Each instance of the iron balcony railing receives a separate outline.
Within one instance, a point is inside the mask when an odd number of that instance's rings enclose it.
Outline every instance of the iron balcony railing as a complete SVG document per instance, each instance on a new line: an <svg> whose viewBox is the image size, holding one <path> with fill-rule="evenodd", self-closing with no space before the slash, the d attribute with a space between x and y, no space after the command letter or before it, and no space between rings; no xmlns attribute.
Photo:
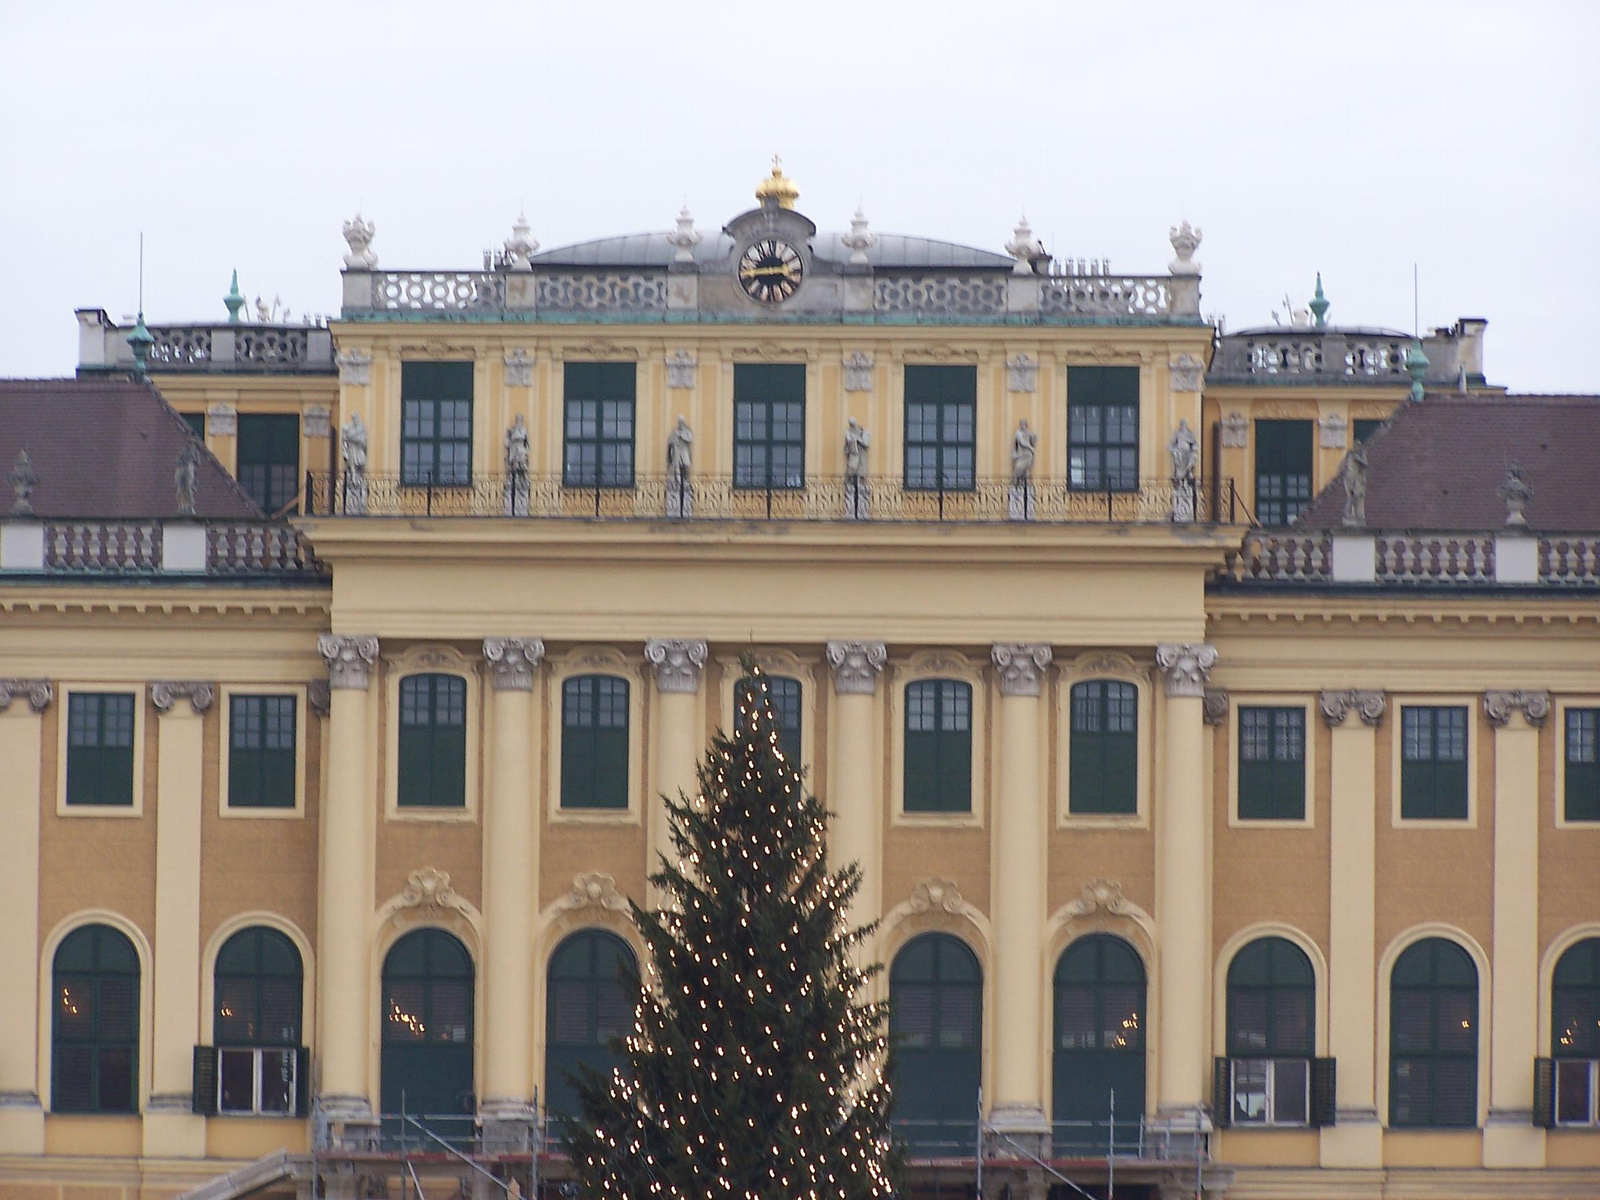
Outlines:
<svg viewBox="0 0 1600 1200"><path fill-rule="evenodd" d="M1007 479L946 477L917 488L897 478L810 477L793 484L754 482L742 477L695 475L688 479L640 475L610 483L540 475L475 475L455 483L398 474L307 473L304 510L306 516L574 518L621 520L666 520L1106 524L1231 524L1247 519L1231 480L1143 480L1128 488L1083 487L1060 481L1037 481L1024 486Z"/></svg>

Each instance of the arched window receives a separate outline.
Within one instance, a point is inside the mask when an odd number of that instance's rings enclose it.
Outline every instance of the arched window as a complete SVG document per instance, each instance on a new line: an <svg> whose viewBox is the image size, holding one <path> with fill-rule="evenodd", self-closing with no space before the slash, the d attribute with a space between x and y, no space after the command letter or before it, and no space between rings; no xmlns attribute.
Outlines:
<svg viewBox="0 0 1600 1200"><path fill-rule="evenodd" d="M1391 981L1390 1042L1390 1125L1398 1127L1469 1127L1477 1124L1478 1032L1478 981L1476 967L1466 949L1443 938L1429 938L1410 946L1395 963Z"/></svg>
<svg viewBox="0 0 1600 1200"><path fill-rule="evenodd" d="M976 957L962 941L948 934L930 933L913 938L895 957L890 974L890 1032L897 1057L894 1082L894 1123L899 1136L918 1156L966 1155L973 1149L981 1071L982 973Z"/></svg>
<svg viewBox="0 0 1600 1200"><path fill-rule="evenodd" d="M390 950L383 965L382 998L381 1097L383 1112L446 1117L473 1113L474 969L468 951L456 937L439 929L420 929L403 936Z"/></svg>
<svg viewBox="0 0 1600 1200"><path fill-rule="evenodd" d="M936 679L909 683L905 693L906 706L904 754L904 809L908 812L971 812L972 717L972 687L958 680Z"/></svg>
<svg viewBox="0 0 1600 1200"><path fill-rule="evenodd" d="M789 677L766 675L765 680L778 728L778 745L785 758L797 768L801 762L801 732L802 718L800 681ZM747 677L739 679L735 689L735 723L738 730L743 731L744 721L739 708L739 698L751 684L751 680Z"/></svg>
<svg viewBox="0 0 1600 1200"><path fill-rule="evenodd" d="M1227 973L1227 1057L1218 1064L1219 1095L1215 1099L1216 1110L1231 1125L1300 1125L1325 1123L1329 1116L1313 1103L1313 1093L1331 1089L1313 1086L1315 1043L1315 975L1310 959L1297 945L1281 937L1262 937L1251 942L1235 954Z"/></svg>
<svg viewBox="0 0 1600 1200"><path fill-rule="evenodd" d="M136 948L123 933L105 925L89 925L73 931L59 944L53 963L52 1111L63 1113L132 1113L137 1111L140 969Z"/></svg>
<svg viewBox="0 0 1600 1200"><path fill-rule="evenodd" d="M1137 691L1133 684L1108 680L1091 680L1075 684L1070 691L1071 711L1069 811L1074 814L1134 814L1137 810Z"/></svg>
<svg viewBox="0 0 1600 1200"><path fill-rule="evenodd" d="M400 714L398 748L398 804L403 807L464 807L466 802L466 682L461 677L441 674L421 674L404 677L400 683Z"/></svg>
<svg viewBox="0 0 1600 1200"><path fill-rule="evenodd" d="M1539 1099L1557 1125L1600 1125L1600 938L1589 938L1574 945L1563 954L1555 967L1552 984L1552 1015L1553 1103Z"/></svg>
<svg viewBox="0 0 1600 1200"><path fill-rule="evenodd" d="M1094 934L1076 940L1059 958L1054 979L1053 1104L1054 1143L1056 1154L1103 1152L1107 1145L1114 1093L1117 1141L1136 1144L1145 1095L1146 976L1141 958L1127 942L1109 934Z"/></svg>
<svg viewBox="0 0 1600 1200"><path fill-rule="evenodd" d="M626 809L628 805L629 725L629 683L623 678L599 675L569 677L563 682L561 764L561 807L579 809Z"/></svg>
<svg viewBox="0 0 1600 1200"><path fill-rule="evenodd" d="M550 1114L570 1117L578 1114L577 1091L572 1081L587 1067L606 1077L617 1061L610 1039L625 1036L631 1028L638 986L638 965L633 951L620 937L602 930L585 930L571 934L561 942L550 959L547 975L546 1070L545 1105Z"/></svg>
<svg viewBox="0 0 1600 1200"><path fill-rule="evenodd" d="M203 1113L288 1115L307 1112L308 1064L302 1042L303 965L298 949L285 934L266 927L250 927L232 935L219 951L214 972L213 1046L196 1048L195 1109Z"/></svg>

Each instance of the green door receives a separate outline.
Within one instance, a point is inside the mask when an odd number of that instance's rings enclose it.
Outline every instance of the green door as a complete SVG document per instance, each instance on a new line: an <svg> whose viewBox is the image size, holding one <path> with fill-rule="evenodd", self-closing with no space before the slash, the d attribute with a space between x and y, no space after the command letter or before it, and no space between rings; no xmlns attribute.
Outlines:
<svg viewBox="0 0 1600 1200"><path fill-rule="evenodd" d="M893 1123L911 1158L971 1157L976 1149L978 1096L981 1074L982 980L980 964L967 946L954 936L932 933L913 938L895 957L890 976L890 1032L895 1058L893 1082Z"/></svg>
<svg viewBox="0 0 1600 1200"><path fill-rule="evenodd" d="M1110 1142L1112 1103L1114 1093L1116 1142L1120 1148L1136 1146L1145 1098L1145 1059L1144 1042L1146 982L1142 961L1130 945L1112 935L1096 934L1075 941L1060 958L1055 976L1053 1124L1055 1154L1064 1157L1104 1157Z"/></svg>
<svg viewBox="0 0 1600 1200"><path fill-rule="evenodd" d="M580 1114L575 1081L588 1069L605 1078L620 1061L613 1047L613 1039L625 1037L631 1028L638 991L638 966L632 950L615 934L598 930L583 930L564 939L552 956L548 970L545 1109L554 1118L571 1118ZM564 1138L565 1128L557 1121L551 1127L551 1137Z"/></svg>
<svg viewBox="0 0 1600 1200"><path fill-rule="evenodd" d="M474 1032L473 1027L474 988L473 965L467 950L456 937L437 929L421 929L404 936L392 948L384 962L381 1067L381 1105L386 1118L403 1113L420 1118L442 1138L470 1138L475 1102L473 1079ZM406 1127L405 1137L420 1136L413 1127Z"/></svg>

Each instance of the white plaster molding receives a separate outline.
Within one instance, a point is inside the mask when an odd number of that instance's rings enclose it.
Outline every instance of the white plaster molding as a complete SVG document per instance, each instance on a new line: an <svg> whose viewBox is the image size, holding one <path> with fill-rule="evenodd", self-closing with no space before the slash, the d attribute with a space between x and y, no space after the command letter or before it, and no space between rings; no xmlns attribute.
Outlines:
<svg viewBox="0 0 1600 1200"><path fill-rule="evenodd" d="M1204 365L1202 360L1186 352L1168 362L1171 389L1176 392L1197 392L1201 390Z"/></svg>
<svg viewBox="0 0 1600 1200"><path fill-rule="evenodd" d="M1218 653L1215 647L1207 643L1166 643L1156 646L1156 660L1165 682L1166 694L1170 697L1203 698L1205 685L1210 671L1217 661Z"/></svg>
<svg viewBox="0 0 1600 1200"><path fill-rule="evenodd" d="M697 358L685 350L679 349L666 357L667 383L669 389L690 389L694 388L697 363Z"/></svg>
<svg viewBox="0 0 1600 1200"><path fill-rule="evenodd" d="M1177 276L1198 276L1201 272L1201 265L1193 260L1193 255L1201 243L1203 235L1201 228L1191 226L1185 218L1178 227L1170 227L1169 240L1173 247L1176 257L1169 265L1169 274Z"/></svg>
<svg viewBox="0 0 1600 1200"><path fill-rule="evenodd" d="M483 653L491 668L491 681L494 690L532 691L533 675L544 658L545 647L541 638L497 637L483 639Z"/></svg>
<svg viewBox="0 0 1600 1200"><path fill-rule="evenodd" d="M919 914L937 910L956 915L964 914L970 907L963 897L957 884L949 879L930 878L919 882L914 888L907 906L909 912Z"/></svg>
<svg viewBox="0 0 1600 1200"><path fill-rule="evenodd" d="M166 714L172 712L175 705L180 699L187 699L194 714L202 714L210 708L215 700L215 684L203 681L156 681L149 684L150 698L159 713Z"/></svg>
<svg viewBox="0 0 1600 1200"><path fill-rule="evenodd" d="M369 686L371 669L377 660L380 643L376 635L321 634L318 640L318 650L328 667L330 688L364 690Z"/></svg>
<svg viewBox="0 0 1600 1200"><path fill-rule="evenodd" d="M887 661L886 646L882 641L829 641L826 646L825 656L833 676L835 694L871 694L875 693L877 676L882 672Z"/></svg>
<svg viewBox="0 0 1600 1200"><path fill-rule="evenodd" d="M1381 723L1386 712L1387 700L1385 693L1380 690L1355 689L1351 690L1323 690L1319 696L1319 708L1324 719L1331 728L1343 725L1349 712L1354 708L1365 725L1376 727Z"/></svg>
<svg viewBox="0 0 1600 1200"><path fill-rule="evenodd" d="M705 640L691 639L651 639L645 643L645 658L653 666L658 690L664 693L692 693L698 690L701 673L708 655L708 647Z"/></svg>
<svg viewBox="0 0 1600 1200"><path fill-rule="evenodd" d="M1249 444L1249 418L1239 412L1229 412L1220 422L1222 431L1221 442L1223 448L1247 448Z"/></svg>
<svg viewBox="0 0 1600 1200"><path fill-rule="evenodd" d="M1229 710L1230 698L1226 689L1207 687L1203 693L1203 720L1206 725L1216 726L1224 724Z"/></svg>
<svg viewBox="0 0 1600 1200"><path fill-rule="evenodd" d="M571 890L556 902L555 909L561 912L570 912L591 908L615 912L627 912L629 906L626 898L616 890L614 876L599 872L589 872L575 875Z"/></svg>
<svg viewBox="0 0 1600 1200"><path fill-rule="evenodd" d="M208 435L227 436L237 436L237 427L238 413L235 405L223 402L218 402L208 406L206 410L206 431Z"/></svg>
<svg viewBox="0 0 1600 1200"><path fill-rule="evenodd" d="M1068 920L1101 914L1112 915L1131 915L1133 908L1125 898L1119 882L1103 878L1097 878L1084 883L1080 897L1064 906L1063 913Z"/></svg>
<svg viewBox="0 0 1600 1200"><path fill-rule="evenodd" d="M532 385L533 379L532 375L535 362L535 356L524 348L519 347L504 353L503 358L506 385L513 387L528 387Z"/></svg>
<svg viewBox="0 0 1600 1200"><path fill-rule="evenodd" d="M1007 361L1007 371L1008 391L1015 393L1032 393L1036 391L1037 381L1038 361L1024 353L1019 353Z"/></svg>
<svg viewBox="0 0 1600 1200"><path fill-rule="evenodd" d="M1045 671L1053 659L1053 650L1049 643L997 643L992 646L991 657L998 671L1001 695L1039 697Z"/></svg>
<svg viewBox="0 0 1600 1200"><path fill-rule="evenodd" d="M327 406L313 405L303 409L302 431L307 439L323 439L331 436L331 411Z"/></svg>
<svg viewBox="0 0 1600 1200"><path fill-rule="evenodd" d="M1348 421L1342 414L1332 413L1319 417L1320 447L1330 449L1344 449L1347 444Z"/></svg>
<svg viewBox="0 0 1600 1200"><path fill-rule="evenodd" d="M1513 712L1521 711L1530 727L1540 728L1551 712L1551 695L1546 691L1504 690L1491 690L1485 692L1483 700L1484 713L1491 724L1497 728L1505 727L1511 719Z"/></svg>
<svg viewBox="0 0 1600 1200"><path fill-rule="evenodd" d="M873 388L873 376L874 360L871 355L859 350L846 355L842 360L844 371L844 387L846 392L871 392Z"/></svg>
<svg viewBox="0 0 1600 1200"><path fill-rule="evenodd" d="M339 353L336 359L339 371L340 384L363 386L369 384L372 355L358 348L353 348Z"/></svg>
<svg viewBox="0 0 1600 1200"><path fill-rule="evenodd" d="M0 713L7 710L15 697L26 696L31 709L36 713L41 713L49 706L54 697L54 688L52 682L43 679L10 678L12 679L0 679Z"/></svg>

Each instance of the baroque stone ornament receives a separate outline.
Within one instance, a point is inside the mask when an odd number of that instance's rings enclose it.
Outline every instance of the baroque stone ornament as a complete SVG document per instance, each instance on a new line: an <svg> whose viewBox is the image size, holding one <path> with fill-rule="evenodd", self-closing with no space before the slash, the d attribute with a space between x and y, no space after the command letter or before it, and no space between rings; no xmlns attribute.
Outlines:
<svg viewBox="0 0 1600 1200"><path fill-rule="evenodd" d="M835 694L874 694L876 679L887 663L886 644L880 641L841 641L828 641L825 651L826 660L832 672Z"/></svg>
<svg viewBox="0 0 1600 1200"><path fill-rule="evenodd" d="M43 679L32 679L14 678L0 680L0 713L9 708L14 698L21 696L26 697L32 711L39 713L49 706L54 696L54 688L50 681Z"/></svg>
<svg viewBox="0 0 1600 1200"><path fill-rule="evenodd" d="M1169 362L1169 377L1171 389L1176 392L1199 392L1201 388L1204 365L1202 360L1188 353L1184 353Z"/></svg>
<svg viewBox="0 0 1600 1200"><path fill-rule="evenodd" d="M411 872L399 897L398 904L400 908L418 908L438 910L464 909L465 903L452 887L449 874L432 867L426 867Z"/></svg>
<svg viewBox="0 0 1600 1200"><path fill-rule="evenodd" d="M694 260L693 249L701 240L701 236L694 226L694 220L686 203L677 216L675 230L667 235L667 242L675 248L674 263L686 265L693 264Z"/></svg>
<svg viewBox="0 0 1600 1200"><path fill-rule="evenodd" d="M205 426L208 433L223 436L237 436L238 413L235 405L220 402L207 406Z"/></svg>
<svg viewBox="0 0 1600 1200"><path fill-rule="evenodd" d="M1176 257L1168 266L1171 275L1200 275L1202 265L1192 260L1193 256L1201 243L1203 235L1200 228L1191 226L1185 218L1179 226L1170 228L1169 239L1173 247Z"/></svg>
<svg viewBox="0 0 1600 1200"><path fill-rule="evenodd" d="M322 717L328 717L331 713L331 694L328 678L311 679L307 685L307 696L308 706L313 714Z"/></svg>
<svg viewBox="0 0 1600 1200"><path fill-rule="evenodd" d="M318 640L318 650L328 667L330 688L361 690L368 688L372 668L378 656L379 641L376 635L320 634Z"/></svg>
<svg viewBox="0 0 1600 1200"><path fill-rule="evenodd" d="M1014 230L1012 238L1003 248L1016 260L1012 274L1021 275L1034 275L1034 261L1044 255L1044 246L1034 235L1025 215L1020 218Z"/></svg>
<svg viewBox="0 0 1600 1200"><path fill-rule="evenodd" d="M369 352L356 348L339 352L337 362L341 384L357 386L366 386L370 381L370 367L373 359Z"/></svg>
<svg viewBox="0 0 1600 1200"><path fill-rule="evenodd" d="M707 641L697 639L651 639L645 643L645 659L653 665L658 691L666 693L692 693L697 691L701 673L708 656Z"/></svg>
<svg viewBox="0 0 1600 1200"><path fill-rule="evenodd" d="M1215 647L1206 643L1163 643L1156 647L1156 662L1164 678L1166 693L1169 697L1203 698L1205 685L1210 671L1217 661L1218 653Z"/></svg>
<svg viewBox="0 0 1600 1200"><path fill-rule="evenodd" d="M666 357L667 381L669 389L690 389L694 388L697 359L686 350L679 349Z"/></svg>
<svg viewBox="0 0 1600 1200"><path fill-rule="evenodd" d="M343 260L346 269L371 270L378 265L378 257L371 249L371 244L376 232L376 223L364 220L358 211L353 219L343 223L343 234L349 249Z"/></svg>
<svg viewBox="0 0 1600 1200"><path fill-rule="evenodd" d="M1321 448L1330 449L1342 449L1346 447L1348 439L1348 419L1340 413L1331 413L1320 417L1318 422Z"/></svg>
<svg viewBox="0 0 1600 1200"><path fill-rule="evenodd" d="M1351 690L1323 690L1319 696L1319 708L1326 723L1332 728L1342 725L1350 711L1355 710L1364 724L1375 727L1380 724L1385 714L1387 702L1385 693L1380 690L1355 689Z"/></svg>
<svg viewBox="0 0 1600 1200"><path fill-rule="evenodd" d="M1344 460L1341 475L1345 490L1345 503L1341 521L1345 527L1363 527L1366 523L1365 505L1368 477L1368 452L1365 445L1357 445L1349 451Z"/></svg>
<svg viewBox="0 0 1600 1200"><path fill-rule="evenodd" d="M200 460L200 452L196 441L188 438L180 450L174 468L174 483L177 515L192 516L197 515L197 473Z"/></svg>
<svg viewBox="0 0 1600 1200"><path fill-rule="evenodd" d="M623 913L628 907L627 899L616 890L614 876L599 872L589 872L575 875L570 891L557 902L557 907L563 911L574 911L590 908Z"/></svg>
<svg viewBox="0 0 1600 1200"><path fill-rule="evenodd" d="M1249 418L1239 412L1231 412L1222 418L1220 423L1222 431L1221 443L1224 448L1246 449L1249 444Z"/></svg>
<svg viewBox="0 0 1600 1200"><path fill-rule="evenodd" d="M524 348L519 347L504 353L503 358L506 385L514 387L527 387L533 385L532 372L535 361L534 355Z"/></svg>
<svg viewBox="0 0 1600 1200"><path fill-rule="evenodd" d="M1535 495L1533 489L1526 479L1524 470L1516 464L1510 464L1507 469L1507 477L1497 491L1507 504L1507 515L1504 523L1507 528L1526 528L1528 524L1524 511L1526 503Z"/></svg>
<svg viewBox="0 0 1600 1200"><path fill-rule="evenodd" d="M1053 648L1047 643L997 643L992 646L991 656L998 672L1001 695L1036 697L1040 695L1045 670L1053 659Z"/></svg>
<svg viewBox="0 0 1600 1200"><path fill-rule="evenodd" d="M1128 915L1131 911L1118 881L1097 877L1084 884L1079 898L1065 906L1064 912L1069 919L1093 916L1098 914L1111 915Z"/></svg>
<svg viewBox="0 0 1600 1200"><path fill-rule="evenodd" d="M855 351L841 359L844 370L844 387L847 392L869 392L873 390L873 373L874 361L872 356L862 351Z"/></svg>
<svg viewBox="0 0 1600 1200"><path fill-rule="evenodd" d="M215 685L209 682L197 681L156 681L149 685L150 698L159 713L166 714L172 712L176 703L181 699L188 699L193 713L199 715L210 709L215 700Z"/></svg>
<svg viewBox="0 0 1600 1200"><path fill-rule="evenodd" d="M1008 391L1015 393L1032 393L1036 391L1037 383L1038 361L1024 353L1018 353L1007 362L1007 371Z"/></svg>
<svg viewBox="0 0 1600 1200"><path fill-rule="evenodd" d="M303 411L302 427L304 435L309 439L319 439L331 437L331 411L327 406L313 405L306 407Z"/></svg>
<svg viewBox="0 0 1600 1200"><path fill-rule="evenodd" d="M1491 690L1484 694L1483 705L1485 714L1492 725L1498 728L1504 727L1510 722L1513 712L1521 711L1530 727L1540 728L1551 712L1551 693L1544 691L1502 690Z"/></svg>
<svg viewBox="0 0 1600 1200"><path fill-rule="evenodd" d="M1226 721L1229 709L1230 698L1226 689L1208 687L1204 689L1202 713L1204 723L1213 726L1221 725Z"/></svg>
<svg viewBox="0 0 1600 1200"><path fill-rule="evenodd" d="M936 911L959 915L967 910L967 905L956 882L947 879L931 878L918 883L913 890L908 906L910 912L918 914Z"/></svg>
<svg viewBox="0 0 1600 1200"><path fill-rule="evenodd" d="M532 271L531 256L539 249L539 242L531 236L531 228L524 213L520 212L512 227L512 235L503 242L504 255L503 260L507 269L514 271Z"/></svg>
<svg viewBox="0 0 1600 1200"><path fill-rule="evenodd" d="M533 677L545 654L545 647L541 638L495 637L483 641L483 653L491 668L492 687L498 691L532 691Z"/></svg>
<svg viewBox="0 0 1600 1200"><path fill-rule="evenodd" d="M862 209L858 207L851 220L851 228L849 233L840 236L840 243L851 252L848 262L851 266L869 266L867 251L876 241L876 237L870 232L869 223Z"/></svg>

